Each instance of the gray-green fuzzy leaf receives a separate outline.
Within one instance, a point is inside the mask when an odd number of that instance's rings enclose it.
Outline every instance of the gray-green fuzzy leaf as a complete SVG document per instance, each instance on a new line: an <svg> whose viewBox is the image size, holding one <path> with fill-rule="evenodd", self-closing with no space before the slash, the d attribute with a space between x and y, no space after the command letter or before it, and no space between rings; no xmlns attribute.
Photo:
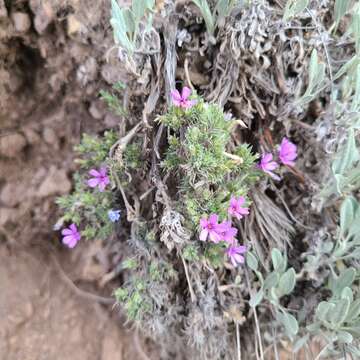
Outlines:
<svg viewBox="0 0 360 360"><path fill-rule="evenodd" d="M279 297L290 294L293 290L295 286L296 282L296 274L294 269L290 268L281 276L279 282L278 287L278 291Z"/></svg>

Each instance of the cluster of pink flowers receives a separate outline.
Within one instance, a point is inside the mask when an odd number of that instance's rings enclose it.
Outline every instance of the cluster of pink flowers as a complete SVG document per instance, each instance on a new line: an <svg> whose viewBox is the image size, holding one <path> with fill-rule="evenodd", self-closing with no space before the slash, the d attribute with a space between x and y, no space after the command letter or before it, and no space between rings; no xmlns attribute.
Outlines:
<svg viewBox="0 0 360 360"><path fill-rule="evenodd" d="M89 170L89 175L93 176L87 181L87 185L92 188L98 188L100 192L104 191L106 187L110 182L109 178L107 174L107 170L105 167L101 167L99 170L93 169ZM69 227L62 230L63 239L62 240L63 244L64 244L70 248L74 248L81 239L81 234L78 230L76 224L71 224ZM111 218L109 214L109 219L113 222L118 220L120 216L119 214L112 215L117 212L111 211Z"/></svg>
<svg viewBox="0 0 360 360"><path fill-rule="evenodd" d="M283 138L278 150L278 155L279 159L282 164L290 166L294 166L297 155L297 146L291 142L286 138ZM279 164L273 160L273 155L270 153L264 153L261 157L260 162L258 165L259 168L266 173L276 180L280 180L279 176L272 171L276 170L279 166Z"/></svg>
<svg viewBox="0 0 360 360"><path fill-rule="evenodd" d="M225 220L219 223L219 218L217 214L212 214L207 218L202 218L200 221L201 232L199 237L201 241L209 240L214 243L218 243L222 241L228 244L226 253L233 266L235 267L244 262L244 258L241 254L246 253L246 247L238 244L236 238L238 231L232 224L230 220ZM244 197L241 196L237 198L233 197L231 198L228 210L228 214L238 219L240 219L249 214L249 208L244 207L245 201Z"/></svg>

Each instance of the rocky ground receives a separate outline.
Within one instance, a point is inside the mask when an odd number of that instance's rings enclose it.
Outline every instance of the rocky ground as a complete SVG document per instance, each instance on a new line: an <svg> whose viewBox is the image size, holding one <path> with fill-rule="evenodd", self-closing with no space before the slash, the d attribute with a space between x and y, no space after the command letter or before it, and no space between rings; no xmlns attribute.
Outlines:
<svg viewBox="0 0 360 360"><path fill-rule="evenodd" d="M86 245L72 252L62 248L59 233L52 230L57 215L54 203L56 196L67 193L72 189L71 176L74 169L73 158L73 146L78 143L83 132L98 133L109 127L115 126L118 119L106 111L98 96L99 89L107 87L114 71L105 61L105 51L112 40L104 21L108 18L108 10L103 1L0 1L0 289L0 358L6 360L41 360L79 359L95 360L142 359L141 344L131 331L120 328L123 320L119 318L119 310L106 303L112 291L112 286L98 287L105 270L95 263ZM80 288L107 298L104 302L81 292Z"/></svg>

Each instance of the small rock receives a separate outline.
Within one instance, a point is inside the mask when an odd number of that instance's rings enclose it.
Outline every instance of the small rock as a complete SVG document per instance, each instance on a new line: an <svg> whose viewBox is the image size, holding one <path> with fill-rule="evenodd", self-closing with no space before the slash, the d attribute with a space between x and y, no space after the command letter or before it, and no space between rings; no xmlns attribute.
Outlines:
<svg viewBox="0 0 360 360"><path fill-rule="evenodd" d="M11 134L0 137L0 155L2 155L6 157L13 158L15 157L23 150L27 143L25 137L22 135L18 133L13 133L15 134Z"/></svg>
<svg viewBox="0 0 360 360"><path fill-rule="evenodd" d="M65 170L54 168L56 167L51 167L47 176L40 185L37 195L40 197L45 197L58 194L64 194L68 193L71 189L71 183L68 178Z"/></svg>
<svg viewBox="0 0 360 360"><path fill-rule="evenodd" d="M103 118L104 116L103 108L102 110L100 106L95 102L93 101L90 106L89 111L89 112L93 118L99 120Z"/></svg>
<svg viewBox="0 0 360 360"><path fill-rule="evenodd" d="M81 30L82 25L79 21L74 14L70 14L67 19L67 32L69 36L75 35L77 33Z"/></svg>
<svg viewBox="0 0 360 360"><path fill-rule="evenodd" d="M15 12L11 14L11 18L14 24L15 30L18 32L24 33L28 31L30 29L31 25L31 21L29 16L27 13L19 12Z"/></svg>
<svg viewBox="0 0 360 360"><path fill-rule="evenodd" d="M91 81L95 80L97 74L97 70L98 68L96 60L92 57L90 57L82 64L79 67L76 74L78 82L82 84L83 86L87 84Z"/></svg>
<svg viewBox="0 0 360 360"><path fill-rule="evenodd" d="M53 10L48 2L41 2L33 10L35 14L34 26L37 32L40 34L44 33L47 28L53 20L54 16Z"/></svg>
<svg viewBox="0 0 360 360"><path fill-rule="evenodd" d="M37 132L33 129L29 127L23 129L25 136L29 144L34 145L39 144L39 143L41 140L41 138Z"/></svg>
<svg viewBox="0 0 360 360"><path fill-rule="evenodd" d="M18 216L18 211L15 209L4 208L0 208L0 227L4 226L9 222L15 222Z"/></svg>
<svg viewBox="0 0 360 360"><path fill-rule="evenodd" d="M21 183L7 182L9 183L6 183L1 192L0 197L0 202L4 204L5 206L10 207L14 207L18 205L23 200L28 189L28 185Z"/></svg>
<svg viewBox="0 0 360 360"><path fill-rule="evenodd" d="M45 142L50 145L55 145L55 147L57 146L58 140L57 136L55 132L52 128L46 127L43 132L43 137Z"/></svg>
<svg viewBox="0 0 360 360"><path fill-rule="evenodd" d="M4 0L0 0L0 19L2 18L6 18L8 17L8 13L6 8L5 5Z"/></svg>

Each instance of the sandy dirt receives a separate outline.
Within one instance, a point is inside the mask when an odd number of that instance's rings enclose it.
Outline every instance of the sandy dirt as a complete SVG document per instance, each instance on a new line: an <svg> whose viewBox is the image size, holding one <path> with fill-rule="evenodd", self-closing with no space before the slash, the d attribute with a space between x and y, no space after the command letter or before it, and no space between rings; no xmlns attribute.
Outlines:
<svg viewBox="0 0 360 360"><path fill-rule="evenodd" d="M17 1L11 2L0 0L0 360L85 360L133 360L142 359L137 341L132 332L123 328L118 309L80 295L76 287L109 299L116 284L99 287L99 280L106 271L93 261L93 246L84 245L72 252L61 245L59 232L52 230L58 214L54 202L57 196L71 192L71 176L75 168L73 146L79 143L82 132L96 134L116 125L118 119L105 110L105 106L98 99L99 90L109 87L108 67L103 56L113 40L105 23L108 18L108 10L103 1Z"/></svg>

